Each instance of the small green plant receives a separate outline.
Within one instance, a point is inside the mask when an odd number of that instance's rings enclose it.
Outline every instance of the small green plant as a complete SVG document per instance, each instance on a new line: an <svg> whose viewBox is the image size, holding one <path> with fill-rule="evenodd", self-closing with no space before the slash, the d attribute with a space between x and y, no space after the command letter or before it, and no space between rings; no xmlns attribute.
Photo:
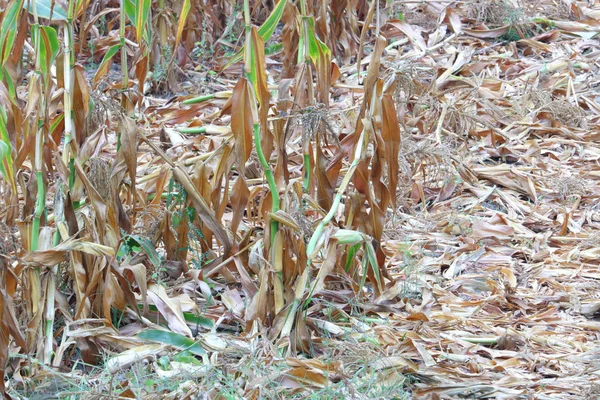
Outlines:
<svg viewBox="0 0 600 400"><path fill-rule="evenodd" d="M195 223L197 216L196 210L191 204L187 204L187 193L183 187L172 178L169 184L169 192L167 196L167 209L173 210L172 219L172 229L177 230L182 223L187 224L188 232L188 246L178 247L177 252L187 251L192 254L191 263L194 269L201 269L210 261L209 256L209 252L202 251L200 244L205 238L202 232Z"/></svg>

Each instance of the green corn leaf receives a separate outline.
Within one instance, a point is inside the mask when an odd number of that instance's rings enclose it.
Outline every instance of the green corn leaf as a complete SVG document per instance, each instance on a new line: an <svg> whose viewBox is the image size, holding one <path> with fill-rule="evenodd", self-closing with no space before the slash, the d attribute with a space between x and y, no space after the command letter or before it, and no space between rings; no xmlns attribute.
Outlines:
<svg viewBox="0 0 600 400"><path fill-rule="evenodd" d="M382 289L382 283L381 278L379 273L379 269L376 256L375 251L371 242L368 237L365 237L364 245L365 249L366 256L366 261L370 266L376 279L378 285L380 290ZM365 275L366 277L366 270Z"/></svg>
<svg viewBox="0 0 600 400"><path fill-rule="evenodd" d="M190 352L191 353L197 355L202 355L207 353L197 342L182 335L173 332L162 330L151 329L149 330L144 330L137 335L140 339L152 341L170 345Z"/></svg>
<svg viewBox="0 0 600 400"><path fill-rule="evenodd" d="M340 244L345 244L352 245L360 243L363 241L363 235L359 232L353 230L345 229L339 229L334 233L333 238L337 239Z"/></svg>
<svg viewBox="0 0 600 400"><path fill-rule="evenodd" d="M42 39L44 44L45 52L45 59L44 59L46 66L46 71L48 74L48 78L52 66L54 63L59 52L60 45L59 45L57 32L56 29L50 26L41 26Z"/></svg>
<svg viewBox="0 0 600 400"><path fill-rule="evenodd" d="M173 59L176 55L181 39L186 20L189 12L191 8L190 0L184 0L179 18L177 30L176 41L173 53Z"/></svg>
<svg viewBox="0 0 600 400"><path fill-rule="evenodd" d="M263 40L265 42L269 40L273 34L283 14L287 0L280 0L271 13L267 19L263 24L258 30L258 34ZM243 58L244 50L243 46L230 60L223 69L226 69Z"/></svg>
<svg viewBox="0 0 600 400"><path fill-rule="evenodd" d="M137 17L136 14L136 5L130 0L125 0L125 12L130 21L131 21L135 26Z"/></svg>
<svg viewBox="0 0 600 400"><path fill-rule="evenodd" d="M21 10L23 7L23 0L18 1L14 0L13 1L5 13L0 30L0 45L5 47L1 58L3 66L8 58L12 49L17 30L17 25Z"/></svg>
<svg viewBox="0 0 600 400"><path fill-rule="evenodd" d="M184 320L188 323L194 324L198 327L201 327L209 329L213 328L214 324L213 320L207 317L189 312L183 312ZM150 304L148 307L149 311L155 313L159 312L158 308L154 305ZM143 305L139 303L138 307L141 311L143 309ZM190 324L187 325L191 327Z"/></svg>
<svg viewBox="0 0 600 400"><path fill-rule="evenodd" d="M64 114L60 114L52 123L50 127L50 133L54 133L64 119Z"/></svg>
<svg viewBox="0 0 600 400"><path fill-rule="evenodd" d="M319 62L321 54L327 55L331 53L329 49L320 39L318 39L315 33L314 18L309 17L307 26L308 26L308 30L306 33L306 38L304 39L308 41L309 56L315 64Z"/></svg>
<svg viewBox="0 0 600 400"><path fill-rule="evenodd" d="M0 104L0 171L6 180L10 185L14 193L17 193L16 183L13 171L13 164L12 147L6 126L7 115L5 110Z"/></svg>
<svg viewBox="0 0 600 400"><path fill-rule="evenodd" d="M195 325L210 329L214 326L214 324L213 320L207 317L202 316L187 312L183 312L184 318L186 322L194 323Z"/></svg>
<svg viewBox="0 0 600 400"><path fill-rule="evenodd" d="M145 32L147 28L147 24L149 17L152 0L136 0L136 18L135 22L136 30L136 39L138 43L141 43L142 36L147 40L147 36ZM150 43L147 41L148 45Z"/></svg>
<svg viewBox="0 0 600 400"><path fill-rule="evenodd" d="M0 171L7 181L9 176L9 172L7 166L7 162L10 158L11 159L9 146L5 143L4 142L0 142Z"/></svg>
<svg viewBox="0 0 600 400"><path fill-rule="evenodd" d="M16 104L16 90L14 84L10 75L4 66L2 66L1 69L1 79L5 84L8 90L12 104Z"/></svg>
<svg viewBox="0 0 600 400"><path fill-rule="evenodd" d="M93 82L95 86L108 72L112 63L112 59L116 53L120 50L121 46L122 45L118 44L111 47L110 48L105 55L94 77Z"/></svg>
<svg viewBox="0 0 600 400"><path fill-rule="evenodd" d="M267 19L259 29L258 32L265 42L266 41L271 38L283 14L285 8L285 4L287 0L280 0L276 7L275 7L270 15Z"/></svg>
<svg viewBox="0 0 600 400"><path fill-rule="evenodd" d="M55 0L53 0L30 0L24 3L28 5L28 10L32 15L34 12L34 7L33 5L35 1L35 9L38 17L45 19L51 19L51 21L67 21L67 10L62 4Z"/></svg>
<svg viewBox="0 0 600 400"><path fill-rule="evenodd" d="M35 44L36 42L36 47L39 46L40 53L39 55L41 72L47 81L50 77L50 70L58 54L60 45L59 45L57 32L52 26L42 26L34 25L32 28L32 37Z"/></svg>
<svg viewBox="0 0 600 400"><path fill-rule="evenodd" d="M148 238L136 235L129 234L125 239L127 241L132 241L138 244L156 268L160 268L162 263L160 257L157 252L154 245Z"/></svg>
<svg viewBox="0 0 600 400"><path fill-rule="evenodd" d="M178 353L173 356L173 361L201 366L203 365L201 361L194 357L192 353L188 351L185 351Z"/></svg>
<svg viewBox="0 0 600 400"><path fill-rule="evenodd" d="M347 259L345 265L345 271L348 272L350 268L352 262L354 258L360 249L361 248L361 244L359 243L349 247L347 255Z"/></svg>

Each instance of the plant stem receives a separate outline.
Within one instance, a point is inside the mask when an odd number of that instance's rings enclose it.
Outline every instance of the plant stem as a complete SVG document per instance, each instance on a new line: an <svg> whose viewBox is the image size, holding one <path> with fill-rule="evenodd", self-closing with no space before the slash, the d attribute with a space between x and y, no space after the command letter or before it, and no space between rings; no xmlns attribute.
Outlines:
<svg viewBox="0 0 600 400"><path fill-rule="evenodd" d="M119 32L121 48L121 58L122 80L122 85L121 87L123 91L121 99L121 104L124 109L127 109L127 99L124 91L129 87L128 78L128 72L127 55L125 37L125 22L126 18L125 5L125 0L122 0L120 7L120 25ZM121 142L120 139L121 136L119 131L118 136L117 145L117 150L120 149ZM141 86L144 83L140 83Z"/></svg>
<svg viewBox="0 0 600 400"><path fill-rule="evenodd" d="M207 127L205 126L200 126L202 127L196 127L180 128L177 130L181 133L186 134L202 134L206 133Z"/></svg>
<svg viewBox="0 0 600 400"><path fill-rule="evenodd" d="M43 90L48 83L45 76L41 71L42 56L41 51L42 34L37 11L36 1L32 1L32 5L34 17L34 23L32 26L32 33L36 36L35 47L36 56L35 59L35 77L30 84L37 85L40 92L37 106L36 125L36 132L34 154L34 170L36 175L37 195L32 224L29 251L32 252L38 250L41 218L45 208L45 198L46 196L43 178L43 154L45 138L46 106L46 91ZM36 336L39 332L41 317L43 310L44 300L41 285L41 272L39 267L30 271L29 276L30 291L28 299L31 303L30 307L31 313L28 329L34 330ZM30 86L30 90L35 90L33 86Z"/></svg>
<svg viewBox="0 0 600 400"><path fill-rule="evenodd" d="M311 261L311 257L323 233L325 228L333 218L337 212L343 195L360 161L365 141L365 131L364 128L360 135L356 145L354 158L344 177L343 181L337 191L330 209L326 216L321 221L315 230L307 246L308 263L307 267L310 267Z"/></svg>
<svg viewBox="0 0 600 400"><path fill-rule="evenodd" d="M45 207L45 190L43 180L43 175L41 170L41 160L39 166L37 162L36 163L36 169L39 168L36 173L37 189L38 190L35 209L31 235L30 251L36 251L38 248L39 235L41 216ZM38 160L38 146L43 148L43 142L41 141L42 135L38 133L36 136L36 161ZM40 148L39 153L42 153ZM40 161L42 156L39 156Z"/></svg>
<svg viewBox="0 0 600 400"><path fill-rule="evenodd" d="M215 94L208 94L210 95L206 95L200 96L190 99L184 101L181 103L188 105L200 103L211 100L214 98L215 98Z"/></svg>
<svg viewBox="0 0 600 400"><path fill-rule="evenodd" d="M301 0L300 2L302 17L302 41L303 46L302 50L304 66L303 73L305 76L305 80L307 83L307 98L310 105L314 104L312 72L312 67L309 50L309 37L308 33L309 29L307 10L306 0ZM303 177L303 191L307 194L310 188L311 171L310 154L310 141L306 140L303 146L303 170L304 168Z"/></svg>
<svg viewBox="0 0 600 400"><path fill-rule="evenodd" d="M63 72L64 84L64 94L63 98L64 108L64 120L65 126L64 130L65 134L63 152L63 161L69 168L70 173L69 178L69 189L73 188L75 173L74 164L74 160L71 154L71 150L70 146L72 138L73 127L72 112L72 58L71 54L72 50L70 45L72 28L72 23L70 19L71 15L69 15L69 19L65 24L63 28L64 36L64 46L63 51L64 59L63 64L64 68ZM69 3L69 13L71 13L71 6L72 0Z"/></svg>
<svg viewBox="0 0 600 400"><path fill-rule="evenodd" d="M280 199L273 172L263 153L260 141L260 124L255 122L254 125L254 141L258 158L263 168L271 194L272 200L272 214L280 210ZM278 229L279 223L272 219L271 222L271 233L270 231L271 244L273 244Z"/></svg>
<svg viewBox="0 0 600 400"><path fill-rule="evenodd" d="M290 307L285 319L281 333L282 338L289 335L291 331L296 313L299 307L306 288L308 284L310 269L312 262L312 258L318 243L326 227L333 218L337 212L343 195L360 161L365 143L367 143L365 136L365 130L363 129L356 144L354 158L344 177L343 181L338 189L332 205L329 211L320 223L312 236L306 249L307 253L307 265L301 277L296 284L294 301Z"/></svg>
<svg viewBox="0 0 600 400"><path fill-rule="evenodd" d="M245 67L245 71L248 78L253 99L251 107L253 118L253 133L254 143L258 158L263 168L271 194L272 200L272 213L276 213L280 208L279 194L271 167L265 156L261 145L260 134L260 126L256 102L257 98L254 88L256 81L256 75L252 70L252 57L254 53L253 43L251 39L251 25L249 0L244 0L244 9L246 40ZM278 230L279 224L276 220L271 220L270 239L271 247L273 244Z"/></svg>
<svg viewBox="0 0 600 400"><path fill-rule="evenodd" d="M44 210L45 202L45 190L42 171L42 160L44 141L44 123L45 108L44 95L39 96L35 146L35 153L34 166L36 173L37 195L31 234L30 251L36 251L38 248L39 233L41 216ZM32 2L35 23L32 27L32 33L36 31L36 61L35 59L36 72L41 86L43 83L43 77L41 73L41 29L39 24L39 20L37 12L36 2Z"/></svg>

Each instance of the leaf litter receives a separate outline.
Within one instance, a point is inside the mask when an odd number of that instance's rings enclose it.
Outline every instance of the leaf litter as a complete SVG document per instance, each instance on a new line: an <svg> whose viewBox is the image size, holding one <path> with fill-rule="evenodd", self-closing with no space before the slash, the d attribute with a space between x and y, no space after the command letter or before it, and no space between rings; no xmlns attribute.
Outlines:
<svg viewBox="0 0 600 400"><path fill-rule="evenodd" d="M96 76L102 83L90 96L104 101L92 114L94 127L77 139L76 179L62 203L43 222L65 239L57 245L30 249L30 223L35 195L35 169L28 155L34 144L19 138L15 159L21 162L17 196L5 178L0 191L8 200L0 208L1 316L7 393L16 398L36 398L31 393L88 399L109 396L149 398L357 398L522 398L563 399L596 398L600 392L598 346L600 302L598 181L599 139L598 41L594 38L600 24L600 9L592 2L397 2L368 13L369 3L332 2L331 9L313 3L313 14L340 13L336 23L317 18L311 32L341 63L330 69L322 46L309 55L311 69L284 69L286 53L299 44L301 11L289 3L272 40L283 41L284 50L265 56L265 82L240 84L237 63L204 80L203 101L189 101L190 95L175 94L167 100L146 93L128 94L140 111L136 119L122 116L127 105L117 90L120 73ZM55 264L67 271L53 301L56 309L52 362L34 361L43 353L41 331L16 332L41 318L42 297L31 274L39 273L44 284L50 285ZM282 207L276 211L252 136L252 117L263 123L260 142L272 169ZM47 185L59 197L59 183L69 183L68 166L48 159ZM254 91L273 94L265 109L253 110L247 105ZM203 65L183 56L178 76L185 81L186 68L202 70ZM343 184L341 208L331 215L333 223L319 227L336 204L336 195ZM348 48L365 49L358 75ZM96 43L107 52L118 36L99 36ZM236 15L227 2L214 2L220 13ZM258 4L260 22L269 21L270 9ZM323 33L337 35L348 47L338 46ZM162 91L175 86L172 81L155 84ZM213 66L228 64L222 53ZM183 53L194 41L182 41Z"/></svg>

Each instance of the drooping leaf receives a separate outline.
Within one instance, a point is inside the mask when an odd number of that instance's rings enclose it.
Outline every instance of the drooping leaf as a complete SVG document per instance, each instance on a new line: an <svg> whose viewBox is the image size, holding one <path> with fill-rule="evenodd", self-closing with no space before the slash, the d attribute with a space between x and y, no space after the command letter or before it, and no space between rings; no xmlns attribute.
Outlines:
<svg viewBox="0 0 600 400"><path fill-rule="evenodd" d="M253 144L252 136L253 128L253 122L252 113L250 107L250 102L255 100L250 98L247 88L248 81L244 78L240 78L233 91L232 102L232 108L236 111L232 113L231 122L231 127L235 140L235 152L236 156L235 163L237 169L243 177L246 162L250 156Z"/></svg>
<svg viewBox="0 0 600 400"><path fill-rule="evenodd" d="M232 232L235 235L240 222L246 209L250 193L244 178L243 176L238 176L232 190L231 199L231 206L233 210L233 217L231 226Z"/></svg>
<svg viewBox="0 0 600 400"><path fill-rule="evenodd" d="M266 65L266 61L264 53L264 41L259 34L256 27L252 27L251 33L252 59L251 63L252 69L251 74L257 99L259 102L259 121L264 132L267 128L266 126L268 110L270 98L270 93L268 89ZM267 153L265 157L269 157Z"/></svg>
<svg viewBox="0 0 600 400"><path fill-rule="evenodd" d="M32 37L34 42L39 49L40 55L39 53L41 72L47 81L50 77L50 70L55 61L56 57L58 54L60 45L59 44L56 29L50 26L40 26L34 25L32 31Z"/></svg>
<svg viewBox="0 0 600 400"><path fill-rule="evenodd" d="M323 42L316 36L315 29L315 23L314 18L310 17L308 19L306 35L305 39L308 43L309 55L310 59L316 64L321 60L321 54L330 54L331 52L324 42Z"/></svg>
<svg viewBox="0 0 600 400"><path fill-rule="evenodd" d="M97 70L93 80L94 85L97 85L98 83L108 72L112 63L112 60L115 55L121 49L121 45L117 44L109 48L106 54L105 54L101 63Z"/></svg>

